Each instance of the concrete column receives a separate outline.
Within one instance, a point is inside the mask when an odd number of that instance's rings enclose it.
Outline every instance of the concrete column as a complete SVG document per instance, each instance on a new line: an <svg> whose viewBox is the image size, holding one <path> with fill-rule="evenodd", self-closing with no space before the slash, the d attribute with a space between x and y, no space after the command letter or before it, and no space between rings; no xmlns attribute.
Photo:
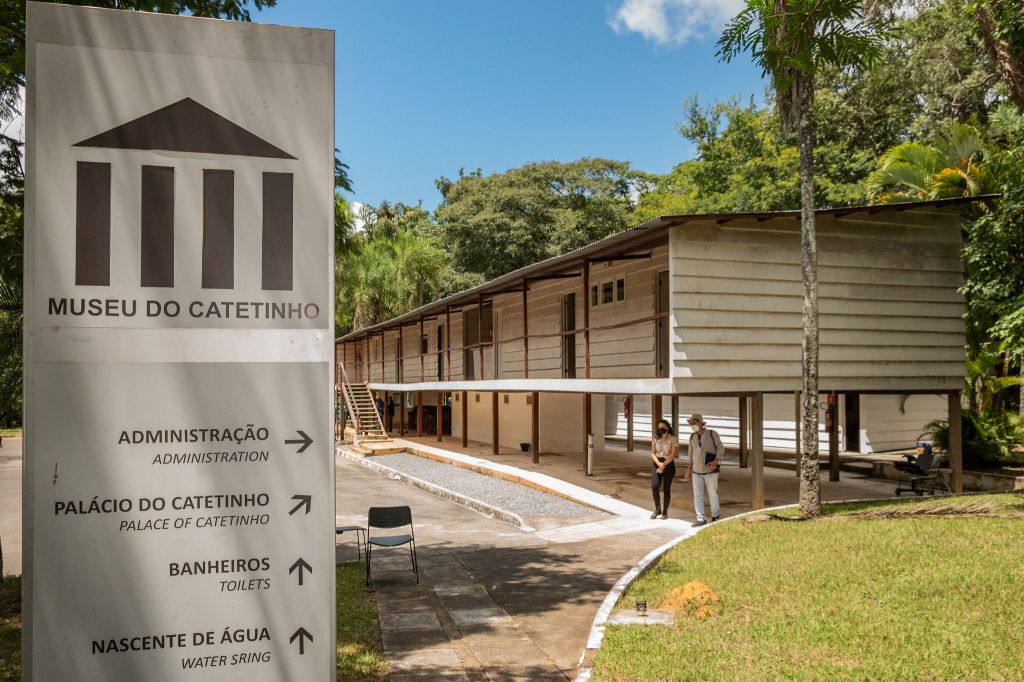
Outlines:
<svg viewBox="0 0 1024 682"><path fill-rule="evenodd" d="M751 451L750 461L752 489L752 501L751 505L753 509L759 509L765 507L765 494L763 472L764 451L763 446L763 393L756 393L751 396L751 420L752 424Z"/></svg>

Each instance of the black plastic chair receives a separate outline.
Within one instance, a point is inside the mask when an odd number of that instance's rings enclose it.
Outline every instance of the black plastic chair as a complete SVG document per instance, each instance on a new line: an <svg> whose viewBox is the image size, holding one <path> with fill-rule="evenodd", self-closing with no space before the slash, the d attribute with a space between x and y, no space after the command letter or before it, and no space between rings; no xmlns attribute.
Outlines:
<svg viewBox="0 0 1024 682"><path fill-rule="evenodd" d="M398 506L396 507L371 507L368 512L366 566L366 585L371 586L371 563L373 546L384 547L397 547L409 543L411 561L417 585L419 581L418 567L411 511L409 506ZM409 533L405 534L376 536L372 535L372 529L376 528L383 529L399 528L408 525Z"/></svg>
<svg viewBox="0 0 1024 682"><path fill-rule="evenodd" d="M929 450L918 456L904 455L907 459L907 463L897 463L895 467L903 473L895 491L896 496L900 496L902 492L911 492L921 496L927 491L931 496L935 494L936 485L942 486L947 492L951 492L948 485L941 474L941 458L934 454Z"/></svg>
<svg viewBox="0 0 1024 682"><path fill-rule="evenodd" d="M367 535L367 529L363 527L354 525L348 525L346 526L336 526L336 537L347 532L354 532L357 546L357 561L362 559L362 548L367 544L365 539Z"/></svg>

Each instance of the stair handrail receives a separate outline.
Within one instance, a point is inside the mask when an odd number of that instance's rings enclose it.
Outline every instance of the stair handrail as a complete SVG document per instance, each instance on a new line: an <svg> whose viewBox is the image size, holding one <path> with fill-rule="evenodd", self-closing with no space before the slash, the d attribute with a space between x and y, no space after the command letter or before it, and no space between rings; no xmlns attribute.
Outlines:
<svg viewBox="0 0 1024 682"><path fill-rule="evenodd" d="M348 415L352 422L353 427L358 435L359 430L358 417L351 399L349 392L350 383L343 363L339 363L339 367L341 372L342 382L342 393L344 397Z"/></svg>

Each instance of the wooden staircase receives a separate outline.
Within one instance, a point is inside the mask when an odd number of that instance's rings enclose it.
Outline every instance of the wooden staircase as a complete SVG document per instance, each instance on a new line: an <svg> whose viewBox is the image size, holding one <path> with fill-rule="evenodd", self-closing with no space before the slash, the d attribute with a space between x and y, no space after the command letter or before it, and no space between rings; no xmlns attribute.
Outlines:
<svg viewBox="0 0 1024 682"><path fill-rule="evenodd" d="M379 413L366 383L353 383L348 380L346 373L342 365L341 370L343 382L342 389L352 426L359 441L384 441L389 440Z"/></svg>

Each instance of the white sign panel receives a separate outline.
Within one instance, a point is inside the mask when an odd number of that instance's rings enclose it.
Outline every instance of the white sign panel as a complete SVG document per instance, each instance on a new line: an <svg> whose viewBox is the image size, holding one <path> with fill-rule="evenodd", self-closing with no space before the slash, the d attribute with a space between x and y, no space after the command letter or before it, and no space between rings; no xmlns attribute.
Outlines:
<svg viewBox="0 0 1024 682"><path fill-rule="evenodd" d="M31 3L28 7L25 353L25 579L24 667L27 680L325 680L334 678L334 489L332 403L333 32Z"/></svg>

